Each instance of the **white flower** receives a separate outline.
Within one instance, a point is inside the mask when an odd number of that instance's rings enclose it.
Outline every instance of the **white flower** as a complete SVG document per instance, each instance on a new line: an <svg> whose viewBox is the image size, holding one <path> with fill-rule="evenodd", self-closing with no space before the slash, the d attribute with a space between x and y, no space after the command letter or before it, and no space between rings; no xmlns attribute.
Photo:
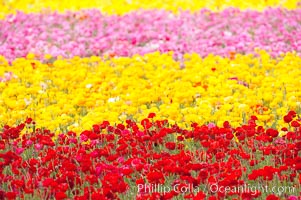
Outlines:
<svg viewBox="0 0 301 200"><path fill-rule="evenodd" d="M112 97L108 99L108 102L111 103L116 102L120 100L120 99L119 95L118 97Z"/></svg>
<svg viewBox="0 0 301 200"><path fill-rule="evenodd" d="M92 88L93 86L93 84L87 84L86 87L88 89Z"/></svg>

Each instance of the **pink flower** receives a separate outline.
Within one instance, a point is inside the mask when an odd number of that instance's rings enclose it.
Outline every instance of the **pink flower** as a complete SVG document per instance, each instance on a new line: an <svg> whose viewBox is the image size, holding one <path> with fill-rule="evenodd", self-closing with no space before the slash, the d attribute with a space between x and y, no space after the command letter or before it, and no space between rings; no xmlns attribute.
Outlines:
<svg viewBox="0 0 301 200"><path fill-rule="evenodd" d="M211 121L208 125L208 128L211 129L217 126L213 123Z"/></svg>
<svg viewBox="0 0 301 200"><path fill-rule="evenodd" d="M26 146L30 146L34 143L30 140L28 140L25 142Z"/></svg>
<svg viewBox="0 0 301 200"><path fill-rule="evenodd" d="M15 152L20 155L21 154L23 153L24 149L25 148L16 148Z"/></svg>
<svg viewBox="0 0 301 200"><path fill-rule="evenodd" d="M43 149L43 145L41 144L35 144L34 147L35 149L39 151L39 150Z"/></svg>
<svg viewBox="0 0 301 200"><path fill-rule="evenodd" d="M288 197L288 200L298 200L298 198L299 197L295 196L292 195Z"/></svg>
<svg viewBox="0 0 301 200"><path fill-rule="evenodd" d="M118 163L123 163L125 161L124 158L125 157L120 157L117 159Z"/></svg>
<svg viewBox="0 0 301 200"><path fill-rule="evenodd" d="M16 78L18 77L11 72L7 72L3 74L5 75L2 77L0 77L0 82L7 82L14 78Z"/></svg>
<svg viewBox="0 0 301 200"><path fill-rule="evenodd" d="M80 141L83 142L87 142L89 138L87 138L89 137L84 134L83 134L81 135L80 136Z"/></svg>

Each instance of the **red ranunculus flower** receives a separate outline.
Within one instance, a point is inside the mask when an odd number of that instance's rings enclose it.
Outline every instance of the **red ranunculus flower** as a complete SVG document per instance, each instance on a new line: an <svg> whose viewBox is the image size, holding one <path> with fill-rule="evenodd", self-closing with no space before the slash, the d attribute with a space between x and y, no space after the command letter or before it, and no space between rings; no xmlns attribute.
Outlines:
<svg viewBox="0 0 301 200"><path fill-rule="evenodd" d="M277 196L273 194L269 195L266 197L266 200L279 200L281 199Z"/></svg>
<svg viewBox="0 0 301 200"><path fill-rule="evenodd" d="M11 200L16 199L17 195L16 192L6 192L5 197L9 200Z"/></svg>
<svg viewBox="0 0 301 200"><path fill-rule="evenodd" d="M148 118L153 118L157 115L155 113L149 113Z"/></svg>
<svg viewBox="0 0 301 200"><path fill-rule="evenodd" d="M147 179L149 183L154 184L162 184L166 181L165 180L164 176L162 172L149 172L147 175Z"/></svg>
<svg viewBox="0 0 301 200"><path fill-rule="evenodd" d="M174 150L176 146L177 145L173 142L167 142L165 145L167 149L172 150Z"/></svg>
<svg viewBox="0 0 301 200"><path fill-rule="evenodd" d="M67 195L63 192L57 192L55 195L55 199L58 200L62 200L67 198Z"/></svg>
<svg viewBox="0 0 301 200"><path fill-rule="evenodd" d="M293 119L294 118L290 115L285 115L283 118L283 119L286 123L290 123Z"/></svg>
<svg viewBox="0 0 301 200"><path fill-rule="evenodd" d="M294 127L300 127L300 123L294 120L294 121L291 122L291 126Z"/></svg>

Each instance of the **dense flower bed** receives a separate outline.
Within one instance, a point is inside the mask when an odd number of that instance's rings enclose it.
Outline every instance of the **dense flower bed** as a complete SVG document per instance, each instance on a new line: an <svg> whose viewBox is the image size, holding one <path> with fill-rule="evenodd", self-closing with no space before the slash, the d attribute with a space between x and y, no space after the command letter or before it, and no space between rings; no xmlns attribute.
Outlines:
<svg viewBox="0 0 301 200"><path fill-rule="evenodd" d="M20 120L24 120L28 117L34 117L38 124L53 131L72 130L78 131L90 128L92 124L107 120L118 123L124 122L126 118L140 120L150 112L155 112L158 116L173 120L183 127L193 121L201 124L212 122L220 125L227 120L232 122L235 127L246 121L246 117L257 114L261 124L276 127L282 126L282 116L289 110L300 112L300 104L301 92L300 81L301 67L300 69L301 58L288 52L284 57L272 58L266 53L261 50L258 57L239 55L234 55L232 59L215 56L210 56L203 59L196 54L186 54L181 61L175 61L171 54L152 53L144 56L124 57L99 57L64 59L44 64L34 59L32 55L28 55L27 59L19 59L13 62L11 67L3 58L1 62L2 67L0 87L1 96L0 105L0 119L2 124L12 125Z"/></svg>
<svg viewBox="0 0 301 200"><path fill-rule="evenodd" d="M0 154L0 198L15 199L13 198L63 199L68 198L79 199L170 199L177 196L187 199L208 199L212 200L221 198L242 199L253 199L258 197L273 200L283 198L295 200L299 194L301 178L299 171L301 169L300 158L301 142L300 119L293 110L283 117L287 125L280 130L286 133L279 138L279 131L272 128L266 128L256 125L257 117L252 115L247 123L238 127L234 127L227 121L220 127L213 124L203 125L192 123L190 128L183 129L167 120L155 119L156 114L152 113L140 122L141 129L134 120L128 120L122 124L112 125L107 121L94 125L88 130L82 131L78 137L74 131L54 137L54 133L46 129L39 129L36 124L30 117L24 122L15 127L10 127L6 125L0 135L0 150L6 150ZM255 190L237 191L243 185L262 185ZM229 187L230 191L219 189ZM26 132L20 135L23 128Z"/></svg>
<svg viewBox="0 0 301 200"><path fill-rule="evenodd" d="M248 200L257 199L278 200L282 199L297 200L301 198L301 133L300 129L301 97L301 17L300 2L296 0L237 1L233 0L200 1L194 0L152 1L140 0L82 1L68 0L52 1L22 0L2 0L0 6L0 199L74 199L81 200L148 199L157 200L178 199L209 200L237 199Z"/></svg>
<svg viewBox="0 0 301 200"><path fill-rule="evenodd" d="M295 51L301 53L301 10L267 9L263 12L249 11L242 12L237 9L228 9L219 13L203 10L193 14L186 12L180 13L176 15L166 11L152 11L136 12L121 16L106 16L96 10L89 10L78 12L70 12L63 14L27 14L21 13L11 16L0 22L2 33L0 37L0 55L4 55L10 61L20 57L24 57L29 53L34 53L40 59L49 54L55 57L60 56L71 58L75 56L87 57L93 55L114 54L120 56L131 56L135 54L144 54L156 51L164 52L173 51L176 57L180 58L186 53L197 53L203 57L209 54L228 56L232 52L246 54L255 53L255 48L267 50L272 56L277 56L283 53Z"/></svg>

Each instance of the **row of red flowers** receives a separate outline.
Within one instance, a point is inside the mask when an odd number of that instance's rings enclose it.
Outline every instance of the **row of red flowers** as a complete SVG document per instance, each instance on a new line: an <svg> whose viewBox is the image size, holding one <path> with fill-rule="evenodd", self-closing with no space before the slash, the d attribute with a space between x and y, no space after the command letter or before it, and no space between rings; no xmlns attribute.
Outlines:
<svg viewBox="0 0 301 200"><path fill-rule="evenodd" d="M167 120L155 120L154 112L140 122L141 126L131 120L127 120L125 124L112 125L107 120L100 124L96 124L89 130L84 131L78 135L73 132L62 133L57 136L49 130L36 128L36 124L29 118L23 123L14 127L4 126L0 134L0 199L32 198L51 199L134 199L171 199L175 197L181 197L185 199L253 199L257 198L276 199L298 199L301 179L300 173L301 167L301 159L300 155L301 145L300 119L294 111L290 111L284 118L288 125L280 130L258 126L256 116L252 116L247 124L233 128L229 122L224 122L223 127L218 127L213 124L203 125L193 123L190 128L183 129L176 124L169 124ZM230 192L206 190L206 186L217 185L221 187L237 187L243 184L264 184L268 186L279 185L293 187L295 191L283 191L277 194L267 193L259 190ZM146 190L147 185L167 187L177 185L178 190L156 191ZM202 188L198 190L180 190L187 187Z"/></svg>

